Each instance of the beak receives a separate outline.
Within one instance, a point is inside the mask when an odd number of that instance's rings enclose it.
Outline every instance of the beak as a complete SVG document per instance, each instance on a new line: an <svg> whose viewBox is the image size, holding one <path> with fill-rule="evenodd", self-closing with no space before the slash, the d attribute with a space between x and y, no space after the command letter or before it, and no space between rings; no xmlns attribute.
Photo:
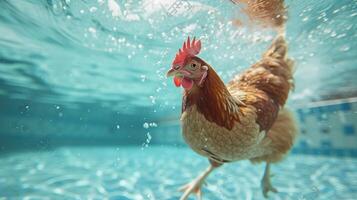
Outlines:
<svg viewBox="0 0 357 200"><path fill-rule="evenodd" d="M169 77L173 76L174 78L173 77L174 84L177 86L175 87L180 87L182 83L182 80L183 76L180 71L181 70L177 70L173 68L172 68L167 72L166 76Z"/></svg>
<svg viewBox="0 0 357 200"><path fill-rule="evenodd" d="M192 75L189 71L182 69L176 69L172 68L167 72L166 76L168 77L172 76L185 77L183 76L190 77Z"/></svg>
<svg viewBox="0 0 357 200"><path fill-rule="evenodd" d="M176 70L172 68L167 72L166 77L176 76L175 75L177 74L177 70Z"/></svg>

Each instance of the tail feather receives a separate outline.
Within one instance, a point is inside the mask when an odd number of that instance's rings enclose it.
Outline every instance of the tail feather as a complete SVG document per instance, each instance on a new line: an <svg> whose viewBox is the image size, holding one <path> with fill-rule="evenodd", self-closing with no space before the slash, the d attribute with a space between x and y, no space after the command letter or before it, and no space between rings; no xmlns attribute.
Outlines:
<svg viewBox="0 0 357 200"><path fill-rule="evenodd" d="M287 51L287 44L285 40L285 37L281 35L278 35L266 52L263 54L263 58L270 58L281 59L285 60L286 59Z"/></svg>
<svg viewBox="0 0 357 200"><path fill-rule="evenodd" d="M264 91L271 98L280 106L284 106L286 101L288 97L289 91L294 87L293 78L293 61L287 57L287 44L283 36L278 36L274 41L270 47L263 55L262 59L250 68L240 76L236 80L242 85L249 85L260 90Z"/></svg>
<svg viewBox="0 0 357 200"><path fill-rule="evenodd" d="M293 78L293 74L295 70L294 65L294 61L290 58L287 55L288 50L288 46L284 35L279 34L268 49L263 55L263 57L262 61L268 63L273 63L278 61L282 61L284 64L280 65L282 66L286 69L286 73L287 79L290 84L291 89L292 88L294 87Z"/></svg>
<svg viewBox="0 0 357 200"><path fill-rule="evenodd" d="M236 4L240 3L245 4L243 11L249 17L250 21L254 23L261 24L264 26L274 27L278 28L283 25L284 25L287 19L287 16L286 7L284 3L284 0L253 0L255 1L249 0L229 0L232 2Z"/></svg>

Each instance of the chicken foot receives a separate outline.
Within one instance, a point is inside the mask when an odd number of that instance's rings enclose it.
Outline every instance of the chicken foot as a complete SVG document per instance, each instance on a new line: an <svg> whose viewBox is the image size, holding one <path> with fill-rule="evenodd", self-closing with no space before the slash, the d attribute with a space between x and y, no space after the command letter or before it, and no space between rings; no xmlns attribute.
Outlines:
<svg viewBox="0 0 357 200"><path fill-rule="evenodd" d="M202 194L201 187L208 175L216 168L217 168L223 164L216 162L212 160L210 160L210 166L200 175L192 181L189 183L181 187L179 190L185 193L181 196L180 200L187 200L189 196L191 193L195 193L197 195L197 199L200 200L202 200Z"/></svg>
<svg viewBox="0 0 357 200"><path fill-rule="evenodd" d="M276 193L278 192L277 189L272 186L271 182L270 177L272 177L272 175L270 175L270 164L271 163L267 162L264 173L263 177L261 181L262 190L263 194L263 195L266 199L268 196L268 192L270 191Z"/></svg>

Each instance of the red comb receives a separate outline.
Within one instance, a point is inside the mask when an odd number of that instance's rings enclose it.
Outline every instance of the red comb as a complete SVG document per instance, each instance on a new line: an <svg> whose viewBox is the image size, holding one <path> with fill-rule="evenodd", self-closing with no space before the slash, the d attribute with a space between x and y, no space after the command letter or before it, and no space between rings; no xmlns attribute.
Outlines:
<svg viewBox="0 0 357 200"><path fill-rule="evenodd" d="M184 42L183 46L176 55L174 60L173 62L173 66L183 66L185 63L187 57L192 57L198 54L200 54L199 53L201 49L201 41L199 40L196 41L195 38L190 43L190 38L189 36L186 42Z"/></svg>

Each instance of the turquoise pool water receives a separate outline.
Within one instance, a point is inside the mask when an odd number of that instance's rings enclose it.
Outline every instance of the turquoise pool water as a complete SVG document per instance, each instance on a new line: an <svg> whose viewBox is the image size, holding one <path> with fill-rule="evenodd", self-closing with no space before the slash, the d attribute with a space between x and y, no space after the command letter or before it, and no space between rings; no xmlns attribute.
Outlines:
<svg viewBox="0 0 357 200"><path fill-rule="evenodd" d="M149 200L155 199L166 200L178 199L181 193L176 190L186 183L207 167L208 162L186 148L164 147L134 148L119 146L121 147L61 148L53 151L22 153L0 157L1 166L0 177L0 199L74 199ZM272 181L280 192L276 194L270 194L270 199L314 200L339 199L355 199L357 195L357 160L349 158L338 158L302 155L292 155L279 164L272 167L273 177ZM207 179L207 184L203 190L205 199L209 200L224 199L251 199L258 200L263 199L260 187L260 181L264 169L264 165L253 165L249 162L244 161L233 164L229 164L218 169Z"/></svg>
<svg viewBox="0 0 357 200"><path fill-rule="evenodd" d="M196 36L202 39L204 49L201 56L214 67L225 81L229 81L234 75L256 62L273 38L273 32L268 29L236 27L228 21L238 18L243 18L239 9L228 0L208 1L199 0L182 2L190 2L189 8L182 7L179 13L168 14L168 9L177 0L149 0L131 1L101 0L97 1L71 0L28 0L10 1L1 1L0 25L1 29L0 50L2 61L0 65L1 95L19 99L29 99L59 105L72 106L93 103L125 113L141 112L147 116L152 115L159 117L163 111L174 115L179 111L181 91L172 88L172 79L166 79L164 75L176 52L188 35ZM289 19L287 23L287 36L290 48L289 54L296 60L296 87L289 104L303 104L312 100L341 97L350 97L355 95L356 54L357 37L355 24L357 20L357 3L353 0L320 0L314 1L300 0L285 2L289 8Z"/></svg>
<svg viewBox="0 0 357 200"><path fill-rule="evenodd" d="M0 0L0 200L15 199L64 199L171 200L180 198L177 188L194 178L207 165L207 161L192 152L182 141L178 120L181 110L181 90L174 87L172 81L164 76L182 42L188 35L201 38L203 47L201 56L214 67L225 82L258 60L275 36L272 30L252 25L237 27L231 21L238 18L247 24L241 11L228 0L45 0ZM295 200L356 199L357 195L357 78L357 0L287 0L289 18L286 25L289 54L295 61L296 71L294 75L296 86L287 104L293 110L300 125L301 134L291 155L282 162L271 167L274 174L273 183L279 190L279 194L271 194L269 199ZM208 178L204 191L204 199L210 200L263 199L260 188L260 181L263 171L263 165L251 165L247 160L223 166ZM177 12L170 9L175 3L181 3Z"/></svg>

